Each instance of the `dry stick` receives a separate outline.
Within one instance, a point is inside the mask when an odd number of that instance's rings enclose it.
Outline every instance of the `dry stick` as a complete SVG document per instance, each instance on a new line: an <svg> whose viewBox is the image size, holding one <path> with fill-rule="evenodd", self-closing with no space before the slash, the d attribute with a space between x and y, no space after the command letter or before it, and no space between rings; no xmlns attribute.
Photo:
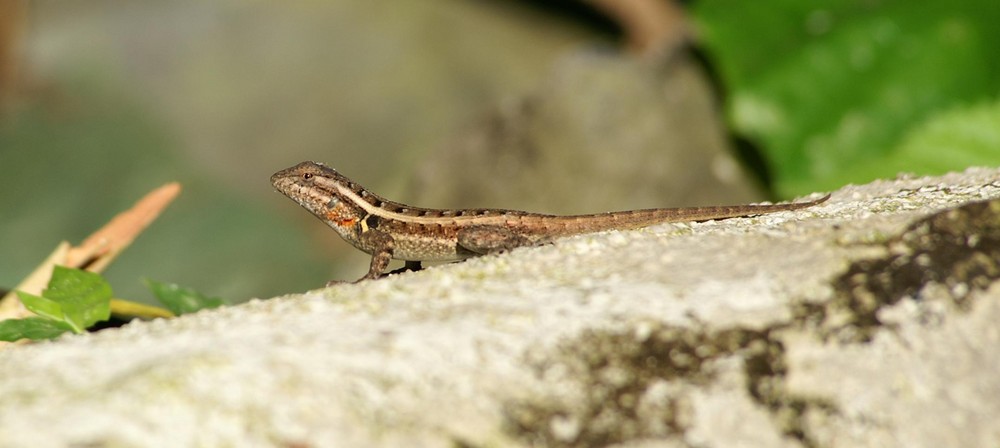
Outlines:
<svg viewBox="0 0 1000 448"><path fill-rule="evenodd" d="M180 183L169 183L154 190L141 199L131 208L119 214L76 247L72 247L66 242L61 242L53 253L14 289L0 300L0 320L27 317L33 315L23 307L14 291L19 290L39 296L50 279L54 265L83 269L98 273L103 271L175 198L181 191Z"/></svg>

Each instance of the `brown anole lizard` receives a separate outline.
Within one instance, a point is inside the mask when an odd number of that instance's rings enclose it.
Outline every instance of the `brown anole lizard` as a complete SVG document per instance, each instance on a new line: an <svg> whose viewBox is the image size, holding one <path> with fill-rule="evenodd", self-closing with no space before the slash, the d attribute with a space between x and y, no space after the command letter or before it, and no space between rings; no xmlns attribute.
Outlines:
<svg viewBox="0 0 1000 448"><path fill-rule="evenodd" d="M518 247L545 244L557 238L599 231L634 229L661 223L711 220L738 217L793 210L814 206L827 200L831 195L807 202L766 205L745 205L633 210L584 215L561 216L500 209L432 209L415 207L387 200L369 191L331 168L317 162L303 162L273 174L270 181L276 189L312 213L332 228L356 248L372 255L369 272L358 281L379 278L392 259L405 260L407 269L419 270L421 261L456 261L475 256L498 253Z"/></svg>

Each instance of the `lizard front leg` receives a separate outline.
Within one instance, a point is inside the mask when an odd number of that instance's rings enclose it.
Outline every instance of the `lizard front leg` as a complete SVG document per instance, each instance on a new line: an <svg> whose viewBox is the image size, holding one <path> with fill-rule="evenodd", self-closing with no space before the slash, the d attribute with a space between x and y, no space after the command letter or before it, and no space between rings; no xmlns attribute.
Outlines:
<svg viewBox="0 0 1000 448"><path fill-rule="evenodd" d="M376 229L369 229L360 233L360 239L365 246L373 248L372 253L372 259L368 273L357 281L372 280L380 278L391 260L395 246L395 242L390 234L381 231Z"/></svg>
<svg viewBox="0 0 1000 448"><path fill-rule="evenodd" d="M371 252L372 257L368 273L354 282L357 283L366 280L372 280L380 278L387 267L392 258L395 245L393 238L387 233L373 229L369 229L359 234L359 241L367 248L371 248ZM334 280L327 282L326 286L331 286L345 282Z"/></svg>
<svg viewBox="0 0 1000 448"><path fill-rule="evenodd" d="M365 280L372 280L380 278L387 267L392 257L392 251L383 249L377 251L372 254L372 259L368 273L356 281L355 283Z"/></svg>
<svg viewBox="0 0 1000 448"><path fill-rule="evenodd" d="M479 255L492 254L508 251L517 247L534 245L528 238L506 227L486 225L464 227L457 233L457 242L459 247Z"/></svg>
<svg viewBox="0 0 1000 448"><path fill-rule="evenodd" d="M366 280L380 278L392 259L395 242L391 236L387 233L372 229L370 229L362 233L362 240L376 249L372 253L372 258L369 271L366 275L355 282ZM417 260L406 260L403 268L389 272L389 274L395 274L410 271L418 271L422 269L421 261Z"/></svg>

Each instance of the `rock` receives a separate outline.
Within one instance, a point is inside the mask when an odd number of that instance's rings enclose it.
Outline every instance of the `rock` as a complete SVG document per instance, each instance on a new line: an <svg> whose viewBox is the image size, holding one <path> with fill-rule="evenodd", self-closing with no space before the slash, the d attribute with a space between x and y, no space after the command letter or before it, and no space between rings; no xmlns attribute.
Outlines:
<svg viewBox="0 0 1000 448"><path fill-rule="evenodd" d="M934 178L904 178L838 189L829 202L808 210L702 223L661 225L638 231L598 233L366 283L333 287L165 320L132 323L122 328L0 351L0 446L120 445L125 446L332 446L525 446L530 445L711 446L986 446L1000 439L1000 353L998 261L1000 246L1000 169L972 169Z"/></svg>

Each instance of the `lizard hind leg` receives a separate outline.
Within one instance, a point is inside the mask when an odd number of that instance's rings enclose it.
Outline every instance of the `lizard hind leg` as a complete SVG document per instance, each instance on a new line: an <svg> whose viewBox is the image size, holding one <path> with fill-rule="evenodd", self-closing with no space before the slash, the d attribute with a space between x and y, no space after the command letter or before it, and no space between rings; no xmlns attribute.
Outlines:
<svg viewBox="0 0 1000 448"><path fill-rule="evenodd" d="M501 253L518 247L535 245L532 241L523 235L505 227L482 225L465 227L457 233L457 242L459 247L475 254L480 255Z"/></svg>

